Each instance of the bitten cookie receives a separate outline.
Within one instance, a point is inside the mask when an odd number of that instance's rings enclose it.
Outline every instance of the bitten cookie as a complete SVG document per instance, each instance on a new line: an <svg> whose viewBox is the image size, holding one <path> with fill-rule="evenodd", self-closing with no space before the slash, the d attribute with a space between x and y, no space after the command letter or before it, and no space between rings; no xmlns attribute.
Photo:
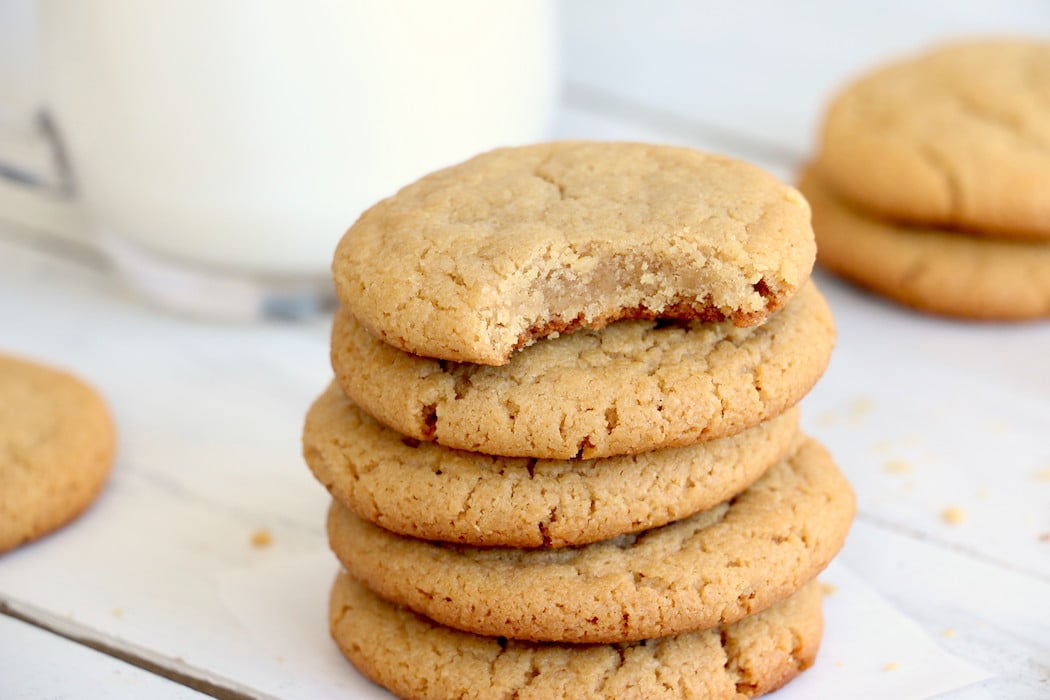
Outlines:
<svg viewBox="0 0 1050 700"><path fill-rule="evenodd" d="M484 635L539 641L578 642L620 642L678 634L733 623L790 596L819 573L841 548L855 511L853 492L824 449L813 441L800 438L798 448L743 493L718 506L660 528L579 547L555 549L488 549L422 541L393 534L364 521L336 502L330 507L328 529L331 546L350 574L387 599L410 608L444 625Z"/></svg>
<svg viewBox="0 0 1050 700"><path fill-rule="evenodd" d="M351 403L334 384L310 408L304 430L304 457L315 475L341 503L380 527L409 536L483 546L539 547L583 544L661 525L716 505L745 489L786 453L798 428L797 408L731 437L687 447L645 453L633 456L579 461L502 458L451 449L405 437L380 425Z"/></svg>
<svg viewBox="0 0 1050 700"><path fill-rule="evenodd" d="M813 664L823 633L820 586L812 581L789 598L760 613L726 627L641 642L612 645L588 645L538 644L476 635L447 628L387 602L344 573L335 580L330 597L330 632L345 656L366 676L405 699L444 700L449 698L586 699L630 700L740 700L773 691Z"/></svg>
<svg viewBox="0 0 1050 700"><path fill-rule="evenodd" d="M844 89L831 105L824 124L818 161L827 185L853 204L887 219L939 227L958 227L974 234L1050 238L1050 127L1050 41L1004 39L953 43L874 72Z"/></svg>
<svg viewBox="0 0 1050 700"><path fill-rule="evenodd" d="M935 313L966 318L1016 320L1050 316L1050 242L1022 241L972 237L953 232L924 228L911 228L870 218L834 196L816 167L809 167L803 175L800 186L813 207L813 223L819 244L820 264L860 285L911 307Z"/></svg>
<svg viewBox="0 0 1050 700"><path fill-rule="evenodd" d="M497 367L435 360L402 352L370 336L345 310L336 315L332 337L332 364L346 396L381 422L410 437L465 450L497 455L561 459L603 457L687 445L731 435L781 413L801 399L822 375L834 344L834 324L827 303L812 283L806 285L785 308L758 327L742 329L728 323L625 321L597 330L583 330L536 344L516 354L508 365Z"/></svg>
<svg viewBox="0 0 1050 700"><path fill-rule="evenodd" d="M96 392L76 378L64 372L20 359L0 355L0 553L55 530L80 514L98 494L110 470L115 448L114 430L108 410Z"/></svg>
<svg viewBox="0 0 1050 700"><path fill-rule="evenodd" d="M582 327L598 328L618 319L669 317L755 325L787 302L809 276L815 254L808 207L799 193L753 165L680 147L622 143L562 142L496 150L427 176L371 208L348 230L337 249L332 267L337 291L344 307L372 334L403 350L428 357L493 365L506 364L514 351L541 337Z"/></svg>

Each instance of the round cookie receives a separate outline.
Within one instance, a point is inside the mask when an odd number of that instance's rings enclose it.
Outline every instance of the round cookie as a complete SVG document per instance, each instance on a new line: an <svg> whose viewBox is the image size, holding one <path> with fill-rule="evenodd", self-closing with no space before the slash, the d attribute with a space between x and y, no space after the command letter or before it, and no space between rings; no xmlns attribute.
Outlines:
<svg viewBox="0 0 1050 700"><path fill-rule="evenodd" d="M80 514L92 501L100 490L110 470L115 448L114 429L106 406L95 391L76 378L64 372L10 356L0 355L0 553L55 530Z"/></svg>
<svg viewBox="0 0 1050 700"><path fill-rule="evenodd" d="M828 186L855 205L888 219L940 227L963 228L976 234L1050 239L1050 113L1050 42L1019 39L1003 39L953 43L877 71L846 87L830 106L824 123L818 160Z"/></svg>
<svg viewBox="0 0 1050 700"><path fill-rule="evenodd" d="M965 318L995 320L1020 320L1050 316L1050 242L1019 241L968 236L949 231L906 227L868 217L834 196L826 185L818 168L810 167L802 175L800 186L813 207L813 221L819 245L819 263L864 287L909 306L929 312Z"/></svg>
<svg viewBox="0 0 1050 700"><path fill-rule="evenodd" d="M544 460L498 457L450 449L405 437L381 425L351 403L334 383L310 408L304 430L304 457L315 475L342 504L378 526L403 535L481 546L539 547L583 544L666 524L722 502L747 488L786 453L799 426L797 408L733 436L692 446L597 460Z"/></svg>
<svg viewBox="0 0 1050 700"><path fill-rule="evenodd" d="M812 581L789 598L760 613L726 627L627 644L589 645L541 644L481 636L450 629L383 600L343 572L334 582L329 605L331 634L343 653L364 675L403 698L427 700L454 698L515 698L519 700L644 698L650 700L701 698L708 700L738 700L771 692L794 678L814 662L823 632L820 586Z"/></svg>
<svg viewBox="0 0 1050 700"><path fill-rule="evenodd" d="M741 326L755 325L787 302L808 277L816 255L806 202L797 192L755 166L681 147L625 143L561 142L495 150L425 177L365 212L338 244L332 269L339 299L365 329L402 350L429 357L493 365L505 364L516 350L542 337L582 327L598 328L618 319L659 318L730 320Z"/></svg>
<svg viewBox="0 0 1050 700"><path fill-rule="evenodd" d="M731 623L758 612L791 595L819 573L841 548L854 513L855 503L851 488L821 445L800 437L798 448L743 493L718 506L663 527L579 547L532 549L480 548L418 540L393 534L364 521L335 501L329 511L328 529L331 546L350 574L387 599L410 608L444 625L484 635L536 641L581 642L618 642L672 635Z"/></svg>
<svg viewBox="0 0 1050 700"><path fill-rule="evenodd" d="M625 321L597 330L584 330L538 343L516 354L510 364L500 367L442 361L404 353L370 336L345 310L336 314L332 336L332 363L338 380L348 397L381 422L412 438L485 454L559 459L604 457L686 445L731 435L783 412L802 398L822 375L834 344L834 324L827 303L811 282L802 288L790 304L759 327L744 329L725 324Z"/></svg>

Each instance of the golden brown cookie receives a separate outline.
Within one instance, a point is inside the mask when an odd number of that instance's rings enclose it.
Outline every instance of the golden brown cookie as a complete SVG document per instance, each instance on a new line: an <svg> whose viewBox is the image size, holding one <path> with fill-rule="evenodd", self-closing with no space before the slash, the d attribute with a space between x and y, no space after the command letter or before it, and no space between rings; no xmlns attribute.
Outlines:
<svg viewBox="0 0 1050 700"><path fill-rule="evenodd" d="M341 240L332 265L337 291L344 307L371 333L402 350L434 358L495 365L508 363L514 350L545 336L578 328L599 328L616 319L673 318L732 321L741 326L752 326L786 303L810 275L815 253L808 208L799 193L753 165L680 147L624 143L560 142L495 150L421 179L366 211Z"/></svg>
<svg viewBox="0 0 1050 700"><path fill-rule="evenodd" d="M351 403L334 384L311 406L304 429L304 457L316 476L340 502L378 526L408 536L482 546L538 547L583 544L661 525L716 505L745 489L785 454L798 427L798 409L791 410L734 436L687 447L595 460L544 460L497 457L451 449L405 437L381 425Z"/></svg>
<svg viewBox="0 0 1050 700"><path fill-rule="evenodd" d="M663 527L579 547L555 549L481 548L419 540L393 534L364 521L335 501L329 512L328 530L331 546L350 574L387 599L410 608L448 626L478 634L536 641L583 642L619 642L677 634L735 622L788 597L821 572L841 547L854 514L854 493L821 445L800 437L798 448L743 493L718 506Z"/></svg>
<svg viewBox="0 0 1050 700"><path fill-rule="evenodd" d="M334 583L330 599L330 632L345 656L366 676L405 699L432 700L455 698L516 698L520 700L581 699L636 700L740 700L761 695L784 685L814 662L823 632L820 585L813 581L787 599L758 614L728 626L665 638L614 645L541 644L479 636L445 627L385 601L343 572Z"/></svg>
<svg viewBox="0 0 1050 700"><path fill-rule="evenodd" d="M810 167L802 176L800 186L813 207L813 222L819 245L819 263L864 287L909 306L929 312L971 319L1018 320L1050 316L1050 242L1007 240L963 235L957 232L903 226L871 218L835 197L826 185L818 168Z"/></svg>
<svg viewBox="0 0 1050 700"><path fill-rule="evenodd" d="M834 344L834 325L827 303L811 282L798 293L790 304L759 327L741 329L729 323L630 321L544 340L516 354L508 365L497 367L435 360L405 353L373 338L345 311L336 314L332 338L332 363L341 386L349 398L381 422L410 437L464 450L500 455L559 459L603 457L687 445L731 435L779 414L803 398L824 371Z"/></svg>
<svg viewBox="0 0 1050 700"><path fill-rule="evenodd" d="M848 201L885 219L944 228L963 228L975 234L1050 239L1050 129L1050 41L1020 38L956 42L877 70L845 88L831 104L825 120L818 159L826 184Z"/></svg>
<svg viewBox="0 0 1050 700"><path fill-rule="evenodd" d="M107 407L95 391L70 374L21 359L0 355L0 553L55 530L80 514L98 494L110 470L115 448L114 430Z"/></svg>

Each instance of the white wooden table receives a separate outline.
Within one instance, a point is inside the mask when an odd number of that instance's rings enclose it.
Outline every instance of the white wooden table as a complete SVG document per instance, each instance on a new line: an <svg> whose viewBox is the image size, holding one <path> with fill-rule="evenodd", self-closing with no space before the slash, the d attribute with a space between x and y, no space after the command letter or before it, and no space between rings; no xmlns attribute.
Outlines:
<svg viewBox="0 0 1050 700"><path fill-rule="evenodd" d="M0 351L13 351L72 369L96 384L111 402L120 432L120 450L111 482L90 512L58 534L0 557L0 698L195 697L202 691L225 697L324 697L331 674L345 674L345 698L376 692L357 679L327 639L323 592L334 569L321 528L327 498L299 457L299 432L307 405L328 381L327 318L299 324L218 325L191 321L156 312L125 294L91 255L40 241L29 229L55 221L55 209L27 207L21 192L0 188ZM995 674L994 678L949 693L952 699L1050 697L1050 324L970 325L913 314L818 273L839 324L839 342L830 369L804 404L804 427L827 444L859 493L859 516L839 562L922 629L931 642ZM769 1L731 10L684 3L573 2L565 5L565 95L551 134L560 137L621 138L683 143L749 158L788 179L809 150L821 105L834 86L860 67L942 35L984 29L1050 33L1050 8L1041 2L923 5L902 2L825 8ZM922 659L885 658L870 663L906 666ZM294 665L282 649L310 651ZM273 539L267 547L252 544L259 531Z"/></svg>

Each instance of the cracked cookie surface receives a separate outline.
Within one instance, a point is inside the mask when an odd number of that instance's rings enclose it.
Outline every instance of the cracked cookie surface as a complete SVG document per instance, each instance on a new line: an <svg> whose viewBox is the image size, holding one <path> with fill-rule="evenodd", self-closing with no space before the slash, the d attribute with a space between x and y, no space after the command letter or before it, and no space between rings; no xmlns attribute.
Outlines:
<svg viewBox="0 0 1050 700"><path fill-rule="evenodd" d="M561 142L496 150L425 177L365 212L339 242L332 267L340 302L374 335L405 351L434 358L494 365L506 364L516 350L542 337L579 328L598 328L618 319L668 317L717 321L729 319L741 326L755 325L787 302L809 276L815 255L808 207L797 191L753 165L680 147L625 143Z"/></svg>
<svg viewBox="0 0 1050 700"><path fill-rule="evenodd" d="M854 515L855 501L850 486L818 442L798 436L796 449L743 493L722 504L660 528L577 547L554 549L482 548L412 539L394 534L364 521L335 501L329 511L328 529L331 546L349 573L386 598L451 627L485 635L537 641L582 642L619 642L671 635L729 624L785 599L817 575L840 549Z"/></svg>
<svg viewBox="0 0 1050 700"><path fill-rule="evenodd" d="M887 219L939 227L963 228L975 234L1050 239L1050 110L1050 42L1018 39L1003 39L950 44L871 73L845 88L830 106L824 123L818 160L828 186L855 205Z"/></svg>
<svg viewBox="0 0 1050 700"><path fill-rule="evenodd" d="M0 355L0 553L57 529L80 514L98 494L111 468L115 446L115 435L108 409L95 391L68 373L15 357Z"/></svg>
<svg viewBox="0 0 1050 700"><path fill-rule="evenodd" d="M343 572L333 584L329 606L330 632L345 656L366 676L405 699L444 700L452 698L585 699L634 700L741 700L773 691L813 664L823 633L820 586L812 581L789 598L756 615L721 628L628 644L575 646L559 644L539 644L481 636L450 629L383 600Z"/></svg>
<svg viewBox="0 0 1050 700"><path fill-rule="evenodd" d="M333 384L310 408L304 429L304 456L313 473L339 502L380 527L408 536L482 546L541 547L583 544L662 525L715 505L744 490L785 454L799 425L797 408L730 437L681 448L673 448L630 456L585 460L546 460L498 457L451 449L405 437L379 424L356 406Z"/></svg>
<svg viewBox="0 0 1050 700"><path fill-rule="evenodd" d="M934 313L972 319L1009 320L1050 317L1050 242L1010 240L964 235L960 232L903 226L871 218L837 198L825 184L819 167L811 166L803 174L799 185L813 207L813 222L819 246L819 264L866 288L911 307Z"/></svg>
<svg viewBox="0 0 1050 700"><path fill-rule="evenodd" d="M516 354L510 364L498 367L435 360L403 352L370 336L345 310L336 314L332 337L332 365L346 396L381 422L410 437L464 450L496 455L563 459L613 456L687 445L731 435L779 414L800 400L822 375L834 344L834 324L827 303L812 283L807 283L786 307L758 327L742 329L728 323L622 321L599 330L583 330L553 339L546 339Z"/></svg>

